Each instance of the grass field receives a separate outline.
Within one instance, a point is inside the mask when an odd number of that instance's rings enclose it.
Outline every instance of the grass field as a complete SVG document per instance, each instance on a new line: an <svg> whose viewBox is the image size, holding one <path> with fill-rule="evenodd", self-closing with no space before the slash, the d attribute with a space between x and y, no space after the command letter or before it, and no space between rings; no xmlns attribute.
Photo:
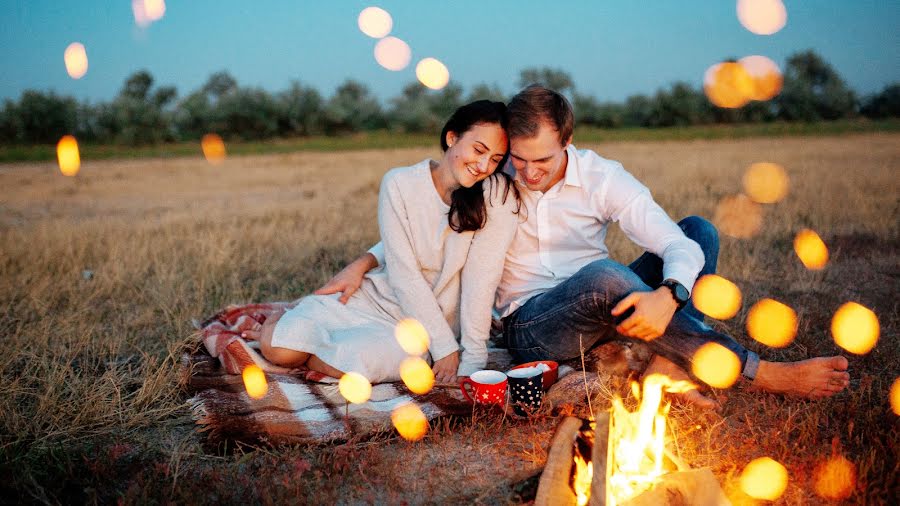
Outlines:
<svg viewBox="0 0 900 506"><path fill-rule="evenodd" d="M510 503L529 495L513 485L543 465L555 418L548 415L529 423L485 417L436 423L422 443L408 443L391 434L325 446L252 447L239 445L210 447L194 429L176 370L181 351L192 345L190 318L205 316L230 303L292 299L309 292L377 239L375 210L379 178L387 169L437 155L431 147L399 147L391 149L257 154L230 158L221 166L208 166L199 156L95 161L88 155L77 178L64 178L52 162L0 164L0 421L1 502L351 503L356 502ZM834 136L793 136L711 140L580 143L625 164L675 219L693 213L712 218L721 198L741 191L741 175L752 161L782 163L792 180L786 200L766 207L763 230L752 239L723 238L718 271L741 287L745 303L736 318L714 324L769 359L790 360L840 352L829 335L831 315L843 303L852 299L875 311L881 323L881 339L874 350L865 356L849 356L852 379L849 391L818 403L743 392L720 392L721 414L675 406L671 416L677 451L693 467L711 467L735 505L753 503L737 489L737 476L751 459L767 455L786 465L791 479L780 504L828 504L814 492L815 468L836 451L855 464L858 476L849 504L890 504L898 495L900 423L888 404L888 389L900 373L898 289L900 285L900 133L883 132ZM748 307L765 296L790 304L799 315L799 334L793 345L777 351L751 341L743 329ZM806 271L794 255L791 244L796 231L807 226L819 232L831 249L831 261L823 272ZM608 240L615 258L627 263L640 252L615 229ZM626 394L625 381L612 378L608 389ZM608 408L609 397L597 394L593 409Z"/></svg>

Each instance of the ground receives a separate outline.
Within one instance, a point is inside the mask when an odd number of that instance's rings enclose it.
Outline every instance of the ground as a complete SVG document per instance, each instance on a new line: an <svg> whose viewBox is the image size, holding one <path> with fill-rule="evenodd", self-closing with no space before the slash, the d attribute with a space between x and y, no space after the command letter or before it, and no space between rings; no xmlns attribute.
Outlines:
<svg viewBox="0 0 900 506"><path fill-rule="evenodd" d="M375 210L379 178L388 169L437 155L435 148L234 156L218 167L197 158L86 161L75 179L61 176L52 163L0 164L0 375L0 459L3 496L26 502L167 502L216 503L450 502L515 503L534 495L526 480L542 466L556 417L552 412L528 423L489 415L437 422L422 443L408 443L391 434L317 447L251 447L235 444L212 447L194 429L176 370L178 357L191 343L191 318L205 316L230 303L292 299L311 291L377 239ZM672 415L673 449L694 467L711 467L736 505L750 501L737 487L737 476L751 459L766 455L786 465L791 479L781 504L823 504L814 487L815 468L836 452L853 462L858 476L848 503L884 504L898 495L900 423L888 404L888 389L900 373L898 290L900 193L900 133L870 133L844 136L606 143L583 145L620 161L649 188L674 219L695 213L713 219L721 198L741 192L741 175L752 162L771 161L785 166L792 185L784 202L765 206L762 230L748 239L723 238L718 272L740 286L745 302L736 317L715 324L770 360L790 360L840 352L829 335L831 316L842 303L853 300L875 311L881 324L881 340L870 354L849 357L852 380L848 391L828 400L813 402L742 392L715 392L724 405L720 414L675 406ZM764 296L792 305L799 317L799 335L790 347L776 350L751 341L744 328L748 307ZM792 252L793 235L802 227L815 229L830 247L831 259L825 271L806 271ZM593 410L609 408L609 393L628 393L625 379L612 376L592 398ZM609 240L614 258L627 263L641 252L615 229ZM561 410L588 413L584 402Z"/></svg>

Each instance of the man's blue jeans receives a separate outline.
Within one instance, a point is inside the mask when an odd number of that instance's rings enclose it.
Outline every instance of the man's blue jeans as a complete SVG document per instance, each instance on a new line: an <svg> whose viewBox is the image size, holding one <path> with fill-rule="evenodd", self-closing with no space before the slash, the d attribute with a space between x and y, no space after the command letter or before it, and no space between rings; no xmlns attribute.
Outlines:
<svg viewBox="0 0 900 506"><path fill-rule="evenodd" d="M655 290L662 281L662 260L652 253L646 252L627 267L609 259L597 260L585 266L571 277L550 290L532 298L503 320L504 335L511 354L517 363L539 360L566 360L579 357L582 345L585 351L594 346L613 339L630 339L616 332L617 319L609 312L619 301L632 292ZM647 343L652 352L670 360L690 374L692 357L701 346L709 342L719 343L735 353L739 357L745 377L752 379L758 365L758 357L729 336L715 331L703 323L703 315L689 303L680 311L676 312L664 335ZM714 226L703 218L691 216L678 223L687 236L699 244L705 255L705 265L698 276L715 273L719 248L718 234Z"/></svg>

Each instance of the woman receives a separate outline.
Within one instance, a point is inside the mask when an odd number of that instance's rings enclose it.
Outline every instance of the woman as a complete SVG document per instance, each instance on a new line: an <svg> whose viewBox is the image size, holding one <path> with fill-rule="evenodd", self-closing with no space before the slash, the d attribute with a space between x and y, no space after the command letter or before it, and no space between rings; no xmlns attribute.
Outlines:
<svg viewBox="0 0 900 506"><path fill-rule="evenodd" d="M425 160L412 166L392 169L383 178L379 195L379 227L385 254L385 264L367 274L362 285L344 305L337 296L311 295L299 300L296 306L267 320L258 334L263 355L273 364L290 367L303 366L335 378L353 370L373 382L398 380L400 363L408 357L394 337L394 328L402 318L415 318L426 328L431 341L423 358L432 360L436 380L450 383L485 366L493 300L502 270L505 253L515 231L518 194L508 175L494 172L505 161L509 143L505 130L505 104L482 100L458 108L444 127L440 139L443 155L439 161Z"/></svg>

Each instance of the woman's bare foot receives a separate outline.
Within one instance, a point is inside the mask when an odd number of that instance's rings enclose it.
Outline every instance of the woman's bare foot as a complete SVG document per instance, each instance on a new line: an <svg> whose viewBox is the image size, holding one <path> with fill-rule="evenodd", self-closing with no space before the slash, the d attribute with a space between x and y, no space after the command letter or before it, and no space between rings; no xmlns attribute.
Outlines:
<svg viewBox="0 0 900 506"><path fill-rule="evenodd" d="M688 374L682 369L672 362L659 355L655 355L645 371L642 378L654 373L664 374L674 380L692 381ZM696 388L680 393L668 393L674 398L682 402L691 404L703 409L714 410L719 410L721 407L718 402L705 396Z"/></svg>
<svg viewBox="0 0 900 506"><path fill-rule="evenodd" d="M849 385L848 360L841 356L815 358L796 362L779 363L775 362L761 361L756 377L749 389L783 394L813 399L817 399L831 396L845 389Z"/></svg>

